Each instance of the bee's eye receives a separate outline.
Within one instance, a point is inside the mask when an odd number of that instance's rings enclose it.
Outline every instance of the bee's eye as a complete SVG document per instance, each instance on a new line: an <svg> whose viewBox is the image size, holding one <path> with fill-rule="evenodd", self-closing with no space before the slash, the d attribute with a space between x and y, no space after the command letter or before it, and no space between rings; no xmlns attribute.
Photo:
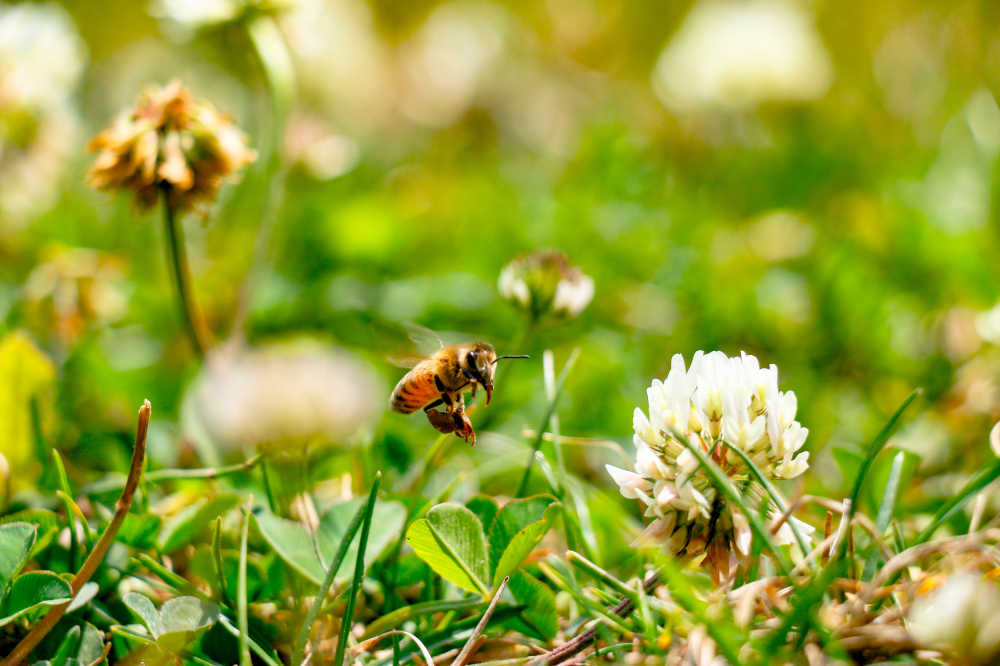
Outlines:
<svg viewBox="0 0 1000 666"><path fill-rule="evenodd" d="M467 364L471 367L476 368L476 356L475 352L469 352L467 356Z"/></svg>

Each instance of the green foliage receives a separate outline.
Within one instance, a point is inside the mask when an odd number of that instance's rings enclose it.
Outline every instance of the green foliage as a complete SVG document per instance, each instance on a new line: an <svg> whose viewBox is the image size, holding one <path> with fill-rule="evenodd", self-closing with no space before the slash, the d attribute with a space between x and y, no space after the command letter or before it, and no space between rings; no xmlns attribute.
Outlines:
<svg viewBox="0 0 1000 666"><path fill-rule="evenodd" d="M232 3L236 18L200 27L149 13L149 3L112 0L98 13L84 0L0 5L0 19L41 7L57 12L69 32L56 49L0 52L0 72L14 72L0 108L0 652L7 654L53 606L70 601L72 580L114 512L130 456L134 405L148 396L156 406L144 479L108 553L31 656L32 663L73 666L177 660L202 664L321 662L342 653L362 664L414 663L421 643L438 659L463 649L505 576L511 576L485 629L481 657L509 664L585 636L581 660L707 662L712 651L732 663L920 663L929 653L912 642L906 612L940 577L985 565L996 546L993 496L1000 469L986 437L1000 411L999 255L1000 141L994 3L796 3L830 61L832 86L817 98L735 99L768 77L746 66L723 76L729 103L677 108L663 99L657 64L692 10L713 3L421 2L290 3L253 0ZM694 542L674 558L665 554L657 509L622 497L604 466L633 467L632 417L652 380L698 349L750 353L780 368L782 390L794 390L812 468L793 482L766 477L753 451L736 450L750 477L731 478L727 460L687 442L721 500L739 509L754 534L750 553L705 552L717 544ZM85 188L86 134L108 125L146 83L178 78L233 119L259 156L198 215L177 215L167 235L160 204L144 214L124 195ZM425 416L391 413L385 398L404 372L386 359L430 354L411 338L420 326L451 342L479 339L532 359L498 366L492 403L466 396L476 447L433 429ZM526 313L496 288L501 270L513 257L546 248L562 251L595 283L593 301L575 318ZM354 358L372 385L316 363L293 368L266 354L264 379L247 371L246 354L300 338ZM690 84L722 61L728 42L691 61ZM194 354L184 330L201 318L211 349ZM191 271L182 304L171 281L185 262ZM785 512L817 530L790 522L798 547L776 522ZM281 436L316 423L308 439ZM19 44L47 31L17 29ZM62 50L72 53L72 66L55 67ZM18 99L24 81L38 95Z"/></svg>
<svg viewBox="0 0 1000 666"><path fill-rule="evenodd" d="M317 585L322 581L326 565L345 536L348 523L362 505L361 500L351 500L332 506L319 522L315 544L309 531L299 523L278 517L268 512L255 513L252 519L261 535L280 557L294 570ZM382 502L375 505L373 528L365 554L366 563L372 563L401 531L405 517L405 509L401 504L394 502ZM343 562L337 572L338 581L345 581L352 570L350 564L357 553L358 546L355 541L349 548ZM324 562L318 559L316 543Z"/></svg>
<svg viewBox="0 0 1000 666"><path fill-rule="evenodd" d="M69 602L73 596L69 583L55 573L47 571L32 571L18 575L26 563L36 539L37 526L22 522L12 522L0 525L0 627L8 624L26 614L43 607Z"/></svg>
<svg viewBox="0 0 1000 666"><path fill-rule="evenodd" d="M51 400L51 393L56 377L56 369L53 363L32 341L24 332L15 331L0 338L0 451L7 459L12 468L20 472L14 479L19 485L29 481L38 474L40 468L35 454L38 450L36 429L40 426L37 416L37 410L33 416L32 401Z"/></svg>
<svg viewBox="0 0 1000 666"><path fill-rule="evenodd" d="M147 639L165 654L176 654L183 650L217 621L220 613L217 606L192 596L182 596L168 599L158 611L153 603L144 595L137 593L128 593L122 597L123 603L141 620Z"/></svg>
<svg viewBox="0 0 1000 666"><path fill-rule="evenodd" d="M487 599L490 595L489 563L486 538L482 524L473 512L460 505L446 503L435 506L428 512L427 517L414 522L407 531L406 540L415 553L441 576L464 590L481 595Z"/></svg>
<svg viewBox="0 0 1000 666"><path fill-rule="evenodd" d="M513 575L523 561L534 549L549 530L560 506L552 496L540 496L512 500L497 511L494 504L480 500L470 503L480 511L479 516L468 508L452 503L439 504L428 511L427 517L413 522L407 532L406 539L417 555L442 577L467 591L489 598L505 577ZM487 535L480 516L493 517ZM526 593L531 590L528 583L519 586Z"/></svg>
<svg viewBox="0 0 1000 666"><path fill-rule="evenodd" d="M25 614L40 607L54 605L69 602L72 597L72 591L68 582L52 572L40 571L36 571L23 574L14 579L0 603L0 626L5 625Z"/></svg>

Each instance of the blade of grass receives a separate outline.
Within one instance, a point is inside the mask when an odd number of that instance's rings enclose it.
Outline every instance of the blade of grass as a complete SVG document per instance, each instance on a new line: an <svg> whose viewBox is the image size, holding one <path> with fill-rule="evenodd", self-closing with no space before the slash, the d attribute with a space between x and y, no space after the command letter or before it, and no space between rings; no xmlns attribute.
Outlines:
<svg viewBox="0 0 1000 666"><path fill-rule="evenodd" d="M542 451L535 451L535 457L539 469L545 478L551 492L561 503L561 511L564 521L564 530L567 543L571 549L581 549L590 557L594 557L593 550L583 535L583 528L578 513L575 509L577 505L575 497L571 497L569 502L565 499L567 493L573 494L569 488L561 485L554 470Z"/></svg>
<svg viewBox="0 0 1000 666"><path fill-rule="evenodd" d="M974 475L958 493L941 507L935 515L930 524L916 536L910 546L922 544L928 540L936 530L967 502L973 496L1000 476L1000 461L997 461L990 467Z"/></svg>
<svg viewBox="0 0 1000 666"><path fill-rule="evenodd" d="M788 510L787 505L780 493L774 485L760 470L746 452L724 440L724 443L729 449L737 454L747 466L759 484L764 487L781 514L785 514ZM794 521L790 515L787 522L804 556L809 552L809 547Z"/></svg>
<svg viewBox="0 0 1000 666"><path fill-rule="evenodd" d="M231 600L224 573L222 554L222 517L218 516L215 521L214 525L213 544L213 559L216 575L219 581L220 596L221 600L224 604L228 604Z"/></svg>
<svg viewBox="0 0 1000 666"><path fill-rule="evenodd" d="M247 577L246 573L250 514L252 507L252 495L243 513L243 519L241 527L240 547L237 586L237 611L238 615L240 666L252 666L248 641L249 629L248 622Z"/></svg>
<svg viewBox="0 0 1000 666"><path fill-rule="evenodd" d="M580 348L574 348L559 375L552 398L548 402L547 408L532 445L531 452L515 497L522 497L526 491L535 459L535 453L540 449L548 425L555 411L567 378L578 358L580 353Z"/></svg>
<svg viewBox="0 0 1000 666"><path fill-rule="evenodd" d="M338 666L342 666L344 661L357 594L360 588L365 568L364 557L369 536L378 484L382 474L378 471L372 487L359 539L358 555L356 559L353 578L347 600L345 610L343 615L333 663Z"/></svg>
<svg viewBox="0 0 1000 666"><path fill-rule="evenodd" d="M212 467L189 469L164 469L152 471L144 475L144 481L156 483L187 480L206 480L219 478L251 469L261 461L262 455L258 454L240 463L227 466ZM96 495L117 490L123 486L126 477L120 475L116 475L82 486L81 495Z"/></svg>
<svg viewBox="0 0 1000 666"><path fill-rule="evenodd" d="M905 451L899 451L894 457L889 472L876 520L876 530L880 535L884 534L890 523L897 499L905 455ZM875 548L866 563L863 573L863 580L870 580L875 572L879 556L878 549Z"/></svg>
<svg viewBox="0 0 1000 666"><path fill-rule="evenodd" d="M210 602L214 602L215 600L181 576L171 571L158 561L146 553L139 553L134 559L149 569L161 579L166 586L183 593L195 596L204 601Z"/></svg>
<svg viewBox="0 0 1000 666"><path fill-rule="evenodd" d="M782 574L787 576L791 571L791 567L784 553L774 541L770 531L760 519L754 510L746 504L739 492L714 461L710 460L704 451L688 442L684 436L675 431L672 436L692 453L711 478L716 488L727 500L740 509L754 534L768 549L773 555L776 563Z"/></svg>
<svg viewBox="0 0 1000 666"><path fill-rule="evenodd" d="M378 488L381 480L381 472L377 472L369 494L368 502L357 510L348 526L333 558L327 570L321 585L301 627L296 640L291 664L302 664L304 660L305 647L314 624L324 600L327 596L349 547L364 520L370 520L373 511Z"/></svg>
<svg viewBox="0 0 1000 666"><path fill-rule="evenodd" d="M566 472L562 448L560 441L560 425L558 413L554 412L549 420L549 424L551 435L551 440L555 454L560 489L566 480ZM551 349L545 349L543 353L543 379L547 400L551 401L555 398L556 387L555 364L554 355Z"/></svg>
<svg viewBox="0 0 1000 666"><path fill-rule="evenodd" d="M271 655L255 641L250 636L246 636L246 641L251 651L269 666L283 666L280 662ZM229 633L233 636L237 638L243 635L237 627L224 615L219 615L219 624Z"/></svg>
<svg viewBox="0 0 1000 666"><path fill-rule="evenodd" d="M855 479L850 497L851 502L845 517L848 526L857 510L860 493L866 477L875 459L885 445L907 407L912 403L921 392L919 388L911 393L896 410L889 420L872 441L867 450ZM848 540L842 539L836 553L832 559L836 559L842 556L846 549Z"/></svg>
<svg viewBox="0 0 1000 666"><path fill-rule="evenodd" d="M420 616L455 610L465 610L482 606L486 603L479 597L472 597L464 599L439 601L435 600L415 604L399 608L378 618L368 625L362 639L366 640L374 636L395 628L410 620Z"/></svg>
<svg viewBox="0 0 1000 666"><path fill-rule="evenodd" d="M76 570L79 547L76 526L76 513L67 473L60 455L56 449L52 448L51 453L56 473L56 477L62 492L58 495L63 502L66 514L67 528L69 532L70 544L68 555L68 565L71 570Z"/></svg>
<svg viewBox="0 0 1000 666"><path fill-rule="evenodd" d="M593 577L603 582L621 594L636 600L635 591L625 583L621 581L595 563L575 551L569 550L566 554L566 558L569 563Z"/></svg>

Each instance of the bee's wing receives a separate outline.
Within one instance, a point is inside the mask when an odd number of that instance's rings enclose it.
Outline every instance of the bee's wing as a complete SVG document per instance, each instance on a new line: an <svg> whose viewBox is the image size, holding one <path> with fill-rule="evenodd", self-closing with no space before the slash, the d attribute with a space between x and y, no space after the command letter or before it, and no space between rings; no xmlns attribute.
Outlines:
<svg viewBox="0 0 1000 666"><path fill-rule="evenodd" d="M386 361L397 367L407 369L411 369L417 365L425 359L425 357L415 356L405 356L399 357L391 356L387 356Z"/></svg>
<svg viewBox="0 0 1000 666"><path fill-rule="evenodd" d="M410 340L415 346L419 354L429 356L445 347L460 343L467 342L475 337L467 333L454 331L436 331L412 322L402 324L407 333Z"/></svg>
<svg viewBox="0 0 1000 666"><path fill-rule="evenodd" d="M430 329L411 322L401 324L399 344L394 352L385 357L387 362L397 367L409 369L414 367L419 363L434 354L444 346L440 337ZM404 334L407 340L402 339Z"/></svg>
<svg viewBox="0 0 1000 666"><path fill-rule="evenodd" d="M413 344L418 352L423 355L429 356L445 346L444 340L438 333L431 329L412 322L406 322L403 325L409 339Z"/></svg>
<svg viewBox="0 0 1000 666"><path fill-rule="evenodd" d="M410 343L407 350L397 355L390 355L385 358L390 364L407 369L415 367L419 363L447 346L468 340L470 336L452 332L438 332L413 322L407 322L401 325L406 333Z"/></svg>

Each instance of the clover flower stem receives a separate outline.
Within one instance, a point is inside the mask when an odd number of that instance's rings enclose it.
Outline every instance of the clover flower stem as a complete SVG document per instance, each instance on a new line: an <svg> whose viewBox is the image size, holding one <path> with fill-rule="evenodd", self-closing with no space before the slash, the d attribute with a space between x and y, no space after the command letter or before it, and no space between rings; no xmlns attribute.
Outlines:
<svg viewBox="0 0 1000 666"><path fill-rule="evenodd" d="M207 329L194 300L182 226L178 219L177 212L169 200L168 193L164 190L164 220L168 246L168 252L178 296L180 313L195 351L199 357L203 358L209 346Z"/></svg>
<svg viewBox="0 0 1000 666"><path fill-rule="evenodd" d="M142 474L146 449L146 439L151 409L150 401L146 400L139 411L135 442L127 481L116 504L113 516L99 539L79 570L69 583L74 597L78 594L85 583L89 581L103 561L129 511ZM25 662L31 652L65 614L71 602L67 602L51 608L48 612L17 645L7 658L0 662L0 666L13 666Z"/></svg>

